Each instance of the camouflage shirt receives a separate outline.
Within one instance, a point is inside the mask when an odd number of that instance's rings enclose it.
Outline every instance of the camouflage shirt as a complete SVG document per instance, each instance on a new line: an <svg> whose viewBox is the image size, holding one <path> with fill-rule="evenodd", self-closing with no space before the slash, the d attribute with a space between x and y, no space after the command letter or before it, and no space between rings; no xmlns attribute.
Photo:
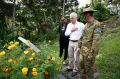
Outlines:
<svg viewBox="0 0 120 79"><path fill-rule="evenodd" d="M79 41L79 47L82 49L84 49L85 46L85 50L86 50L90 51L91 49L97 51L99 47L99 43L100 35L101 31L100 22L99 22L96 20L94 20L94 21L90 23L86 23L85 28L82 39Z"/></svg>

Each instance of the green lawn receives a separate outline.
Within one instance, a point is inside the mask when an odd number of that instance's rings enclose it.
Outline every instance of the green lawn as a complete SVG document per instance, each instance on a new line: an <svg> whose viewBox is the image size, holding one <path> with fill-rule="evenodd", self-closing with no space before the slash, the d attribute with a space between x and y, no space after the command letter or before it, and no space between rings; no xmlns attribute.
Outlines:
<svg viewBox="0 0 120 79"><path fill-rule="evenodd" d="M115 28L111 30L110 30L103 35L101 41L101 47L98 55L97 58L96 62L98 66L99 72L101 73L100 78L101 79L120 79L120 62L119 64L120 60L120 27L116 28Z"/></svg>

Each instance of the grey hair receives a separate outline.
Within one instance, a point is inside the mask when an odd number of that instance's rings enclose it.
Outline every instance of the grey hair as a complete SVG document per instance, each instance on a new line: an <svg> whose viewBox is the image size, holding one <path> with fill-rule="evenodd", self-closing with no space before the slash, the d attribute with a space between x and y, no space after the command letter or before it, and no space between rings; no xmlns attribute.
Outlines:
<svg viewBox="0 0 120 79"><path fill-rule="evenodd" d="M77 18L77 16L78 18L77 13L73 12L69 15L71 16L69 17L74 16Z"/></svg>

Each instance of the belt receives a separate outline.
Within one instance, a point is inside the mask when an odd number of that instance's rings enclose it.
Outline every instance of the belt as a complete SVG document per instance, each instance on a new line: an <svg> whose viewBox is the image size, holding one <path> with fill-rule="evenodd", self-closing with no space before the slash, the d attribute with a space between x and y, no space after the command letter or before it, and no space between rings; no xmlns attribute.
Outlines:
<svg viewBox="0 0 120 79"><path fill-rule="evenodd" d="M73 42L78 42L78 40L69 40Z"/></svg>

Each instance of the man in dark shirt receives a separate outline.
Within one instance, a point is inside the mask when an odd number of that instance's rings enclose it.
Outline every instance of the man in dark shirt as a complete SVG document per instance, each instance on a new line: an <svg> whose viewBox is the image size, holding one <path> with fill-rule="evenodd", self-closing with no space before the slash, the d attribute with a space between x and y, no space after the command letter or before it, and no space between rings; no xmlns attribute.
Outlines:
<svg viewBox="0 0 120 79"><path fill-rule="evenodd" d="M66 60L68 56L68 48L69 40L69 36L65 36L65 32L67 27L67 18L66 20L63 16L61 19L61 22L59 26L60 40L59 38L60 47L60 51L59 56L61 59L63 52L64 51L65 51L64 54L64 60Z"/></svg>

